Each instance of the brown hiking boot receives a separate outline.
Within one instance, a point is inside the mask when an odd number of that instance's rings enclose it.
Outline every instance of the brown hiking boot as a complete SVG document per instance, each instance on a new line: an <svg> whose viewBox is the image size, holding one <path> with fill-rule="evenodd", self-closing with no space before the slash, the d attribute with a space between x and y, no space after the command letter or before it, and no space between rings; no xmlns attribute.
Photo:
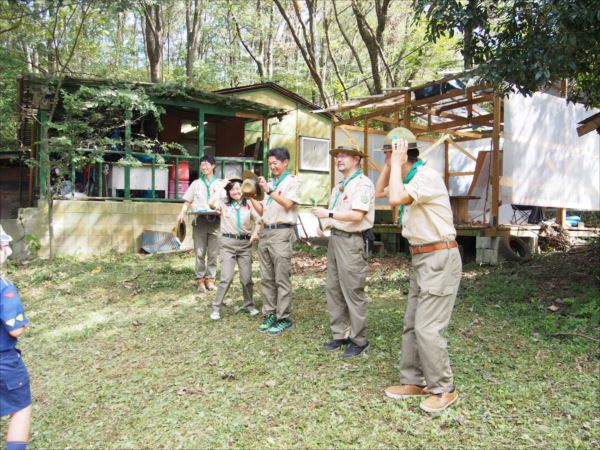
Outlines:
<svg viewBox="0 0 600 450"><path fill-rule="evenodd" d="M427 387L425 386L423 387L415 385L399 385L387 387L384 392L386 396L393 399L405 399L418 396L424 396L428 395Z"/></svg>
<svg viewBox="0 0 600 450"><path fill-rule="evenodd" d="M213 278L206 278L205 281L206 289L210 291L214 291L216 289L215 286L215 282L214 284L215 279Z"/></svg>
<svg viewBox="0 0 600 450"><path fill-rule="evenodd" d="M200 278L196 280L197 282L197 290L199 293L203 293L206 292L205 278Z"/></svg>
<svg viewBox="0 0 600 450"><path fill-rule="evenodd" d="M420 408L424 411L430 413L434 413L441 412L453 403L458 399L458 393L456 389L451 392L446 392L439 394L435 394L431 395L420 404Z"/></svg>

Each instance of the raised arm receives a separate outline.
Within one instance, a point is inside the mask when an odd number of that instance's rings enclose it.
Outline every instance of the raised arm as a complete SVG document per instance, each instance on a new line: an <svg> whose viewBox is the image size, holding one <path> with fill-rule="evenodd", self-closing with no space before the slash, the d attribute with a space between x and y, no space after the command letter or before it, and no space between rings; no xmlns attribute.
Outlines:
<svg viewBox="0 0 600 450"><path fill-rule="evenodd" d="M413 203L413 198L405 191L402 174L402 165L406 163L408 156L407 157L408 143L404 140L400 139L392 142L391 166L389 180L389 202L391 206L407 205Z"/></svg>

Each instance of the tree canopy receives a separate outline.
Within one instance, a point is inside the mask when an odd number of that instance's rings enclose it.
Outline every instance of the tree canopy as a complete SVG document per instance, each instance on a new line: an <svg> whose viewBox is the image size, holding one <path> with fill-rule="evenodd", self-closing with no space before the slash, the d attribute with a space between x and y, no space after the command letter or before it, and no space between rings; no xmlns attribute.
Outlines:
<svg viewBox="0 0 600 450"><path fill-rule="evenodd" d="M457 31L463 34L463 46L462 51L466 68L477 66L476 72L484 80L492 83L502 91L518 91L524 94L530 94L553 82L564 80L572 82L567 94L569 100L583 103L588 106L600 106L600 2L593 0L414 0L413 4L417 14L423 14L427 22L427 38L436 43L442 36L453 36Z"/></svg>

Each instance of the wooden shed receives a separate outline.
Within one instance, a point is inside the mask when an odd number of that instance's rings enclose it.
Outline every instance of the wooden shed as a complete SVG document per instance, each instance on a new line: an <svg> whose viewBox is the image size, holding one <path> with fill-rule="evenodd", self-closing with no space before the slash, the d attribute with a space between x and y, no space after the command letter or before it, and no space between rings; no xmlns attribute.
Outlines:
<svg viewBox="0 0 600 450"><path fill-rule="evenodd" d="M302 201L303 205L326 204L331 190L330 175L330 162L329 151L331 147L331 135L333 114L328 112L312 113L322 108L299 95L273 82L267 82L250 85L219 90L215 93L257 102L284 110L287 115L280 121L270 119L269 148L280 147L287 147L291 154L290 168L291 172L299 176L303 182Z"/></svg>

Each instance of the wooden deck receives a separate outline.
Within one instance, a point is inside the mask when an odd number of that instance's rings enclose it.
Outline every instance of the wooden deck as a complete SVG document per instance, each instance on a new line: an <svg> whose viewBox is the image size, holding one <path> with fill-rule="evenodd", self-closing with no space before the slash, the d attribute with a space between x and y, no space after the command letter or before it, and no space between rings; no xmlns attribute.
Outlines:
<svg viewBox="0 0 600 450"><path fill-rule="evenodd" d="M458 236L488 237L501 236L536 237L539 235L540 225L533 225L525 224L521 225L511 224L501 224L496 229L488 224L455 224ZM588 238L600 236L600 228L594 227L572 227L566 229L571 236L583 238ZM373 233L384 234L401 234L402 226L391 224L375 224L373 228Z"/></svg>

